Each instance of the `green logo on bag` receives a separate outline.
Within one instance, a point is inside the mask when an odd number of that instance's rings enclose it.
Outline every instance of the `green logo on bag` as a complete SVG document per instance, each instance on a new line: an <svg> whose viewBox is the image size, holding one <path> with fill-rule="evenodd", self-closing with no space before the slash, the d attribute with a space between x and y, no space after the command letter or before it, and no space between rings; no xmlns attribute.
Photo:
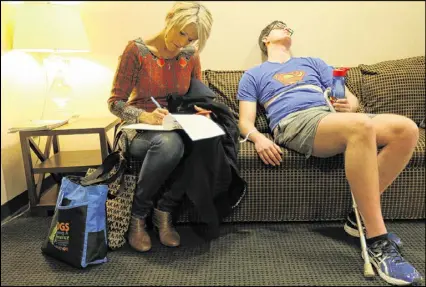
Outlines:
<svg viewBox="0 0 426 287"><path fill-rule="evenodd" d="M52 229L52 231L49 237L49 240L52 245L56 248L62 251L66 252L68 251L69 239L69 232L70 228L69 223L64 223L58 222Z"/></svg>

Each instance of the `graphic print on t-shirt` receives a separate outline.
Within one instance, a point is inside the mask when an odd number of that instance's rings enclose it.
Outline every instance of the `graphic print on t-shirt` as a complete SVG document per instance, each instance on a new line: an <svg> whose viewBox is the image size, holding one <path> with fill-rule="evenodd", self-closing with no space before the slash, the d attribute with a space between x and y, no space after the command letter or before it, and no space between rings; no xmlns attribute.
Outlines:
<svg viewBox="0 0 426 287"><path fill-rule="evenodd" d="M302 80L305 74L305 72L303 71L292 71L294 72L282 73L278 73L273 76L274 79L280 82L285 85L295 84L296 83Z"/></svg>

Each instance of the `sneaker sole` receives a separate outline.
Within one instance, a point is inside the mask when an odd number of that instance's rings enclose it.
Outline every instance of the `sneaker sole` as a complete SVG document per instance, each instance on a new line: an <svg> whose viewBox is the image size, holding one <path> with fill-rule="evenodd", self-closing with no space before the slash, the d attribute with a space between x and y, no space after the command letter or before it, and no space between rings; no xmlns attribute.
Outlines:
<svg viewBox="0 0 426 287"><path fill-rule="evenodd" d="M393 285L402 286L407 286L417 282L413 282L413 283L398 279L393 278L389 276L383 272L381 270L378 266L375 261L370 258L369 259L370 263L374 266L377 272L382 279L388 283ZM363 254L361 252L361 256L364 260Z"/></svg>
<svg viewBox="0 0 426 287"><path fill-rule="evenodd" d="M345 223L344 228L345 232L351 236L359 238L360 237L358 229L355 229L351 227L346 224Z"/></svg>

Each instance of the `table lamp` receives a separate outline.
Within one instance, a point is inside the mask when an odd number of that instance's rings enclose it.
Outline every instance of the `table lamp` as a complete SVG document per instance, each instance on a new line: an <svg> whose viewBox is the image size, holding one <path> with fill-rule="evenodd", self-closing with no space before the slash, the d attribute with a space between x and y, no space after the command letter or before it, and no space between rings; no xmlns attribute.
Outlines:
<svg viewBox="0 0 426 287"><path fill-rule="evenodd" d="M43 62L46 73L46 89L47 95L56 105L60 112L63 111L71 97L72 90L66 80L66 72L69 62L61 56L65 53L88 52L90 48L89 43L79 11L76 7L46 2L41 3L27 3L17 6L13 43L13 49L27 52L49 54L49 55ZM54 76L49 79L49 74Z"/></svg>

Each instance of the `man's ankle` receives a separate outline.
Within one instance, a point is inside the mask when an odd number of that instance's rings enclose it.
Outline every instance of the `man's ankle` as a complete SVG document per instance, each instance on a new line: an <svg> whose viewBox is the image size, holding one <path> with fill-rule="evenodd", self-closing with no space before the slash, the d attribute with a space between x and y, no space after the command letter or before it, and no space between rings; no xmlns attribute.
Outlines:
<svg viewBox="0 0 426 287"><path fill-rule="evenodd" d="M387 240L388 238L388 233L385 233L383 234L369 238L366 239L367 246L369 246L373 244L375 242L383 240Z"/></svg>

